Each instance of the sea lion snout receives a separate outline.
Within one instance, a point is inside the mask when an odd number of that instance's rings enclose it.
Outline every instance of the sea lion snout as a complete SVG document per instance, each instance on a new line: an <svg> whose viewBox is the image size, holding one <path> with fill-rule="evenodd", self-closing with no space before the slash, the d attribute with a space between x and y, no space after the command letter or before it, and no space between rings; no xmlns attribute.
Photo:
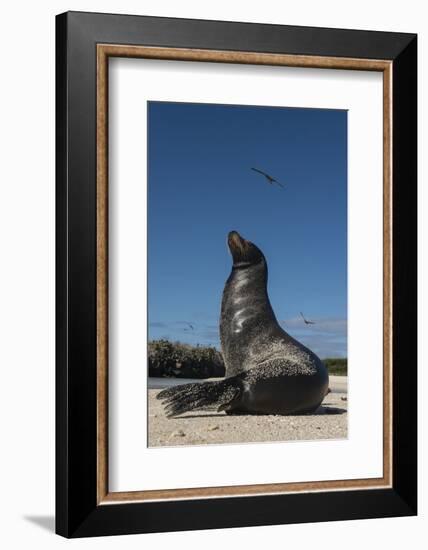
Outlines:
<svg viewBox="0 0 428 550"><path fill-rule="evenodd" d="M263 257L263 255L256 245L245 239L236 231L231 231L228 235L228 245L233 258L234 266L258 263Z"/></svg>
<svg viewBox="0 0 428 550"><path fill-rule="evenodd" d="M240 235L237 231L233 230L229 232L228 237L228 242L229 248L236 247L242 248L243 244L245 241Z"/></svg>
<svg viewBox="0 0 428 550"><path fill-rule="evenodd" d="M229 232L228 237L228 245L231 253L235 262L242 258L245 254L246 250L251 243L242 238L238 232L233 230Z"/></svg>

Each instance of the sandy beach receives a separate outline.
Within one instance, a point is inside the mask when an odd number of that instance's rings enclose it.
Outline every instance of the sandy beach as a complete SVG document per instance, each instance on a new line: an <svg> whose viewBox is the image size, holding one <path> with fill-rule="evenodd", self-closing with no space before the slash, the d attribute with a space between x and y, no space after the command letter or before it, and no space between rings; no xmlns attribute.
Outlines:
<svg viewBox="0 0 428 550"><path fill-rule="evenodd" d="M330 387L332 391L326 397L322 405L314 414L293 416L261 415L250 415L228 416L224 412L204 411L194 411L175 418L166 418L161 402L156 399L156 395L164 388L181 383L187 383L196 380L161 378L149 378L149 439L148 443L150 447L254 442L329 439L342 439L347 437L347 376L330 376Z"/></svg>

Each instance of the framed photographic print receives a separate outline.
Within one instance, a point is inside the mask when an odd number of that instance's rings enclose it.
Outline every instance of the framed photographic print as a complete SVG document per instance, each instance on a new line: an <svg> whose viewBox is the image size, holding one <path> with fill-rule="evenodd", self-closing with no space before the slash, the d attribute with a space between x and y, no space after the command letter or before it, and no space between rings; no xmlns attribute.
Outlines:
<svg viewBox="0 0 428 550"><path fill-rule="evenodd" d="M57 252L56 513L58 534L73 537L414 515L417 509L416 432L416 35L407 34L70 12L57 16Z"/></svg>

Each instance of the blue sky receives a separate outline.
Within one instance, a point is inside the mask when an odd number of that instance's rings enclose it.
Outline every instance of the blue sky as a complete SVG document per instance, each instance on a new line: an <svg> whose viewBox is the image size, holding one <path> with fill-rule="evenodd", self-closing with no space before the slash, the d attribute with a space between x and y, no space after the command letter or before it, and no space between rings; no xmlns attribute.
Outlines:
<svg viewBox="0 0 428 550"><path fill-rule="evenodd" d="M149 339L167 338L176 341L219 346L218 327L222 290L231 268L231 259L226 243L227 233L233 229L258 245L265 254L269 269L268 291L273 308L284 329L321 356L347 357L347 111L332 110L149 102L148 151L148 265ZM269 185L263 176L251 171L253 166L273 175L285 188ZM307 327L299 316L301 312L316 324Z"/></svg>

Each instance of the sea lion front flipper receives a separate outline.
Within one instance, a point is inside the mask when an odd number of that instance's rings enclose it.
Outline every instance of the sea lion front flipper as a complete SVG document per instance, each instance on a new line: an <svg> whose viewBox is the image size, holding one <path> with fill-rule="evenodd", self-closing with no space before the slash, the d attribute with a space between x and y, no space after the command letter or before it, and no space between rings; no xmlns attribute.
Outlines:
<svg viewBox="0 0 428 550"><path fill-rule="evenodd" d="M193 383L181 385L161 391L156 398L162 400L166 413L168 417L176 416L193 410L197 410L207 408L216 408L218 411L227 409L241 394L241 383L235 376L224 380L212 382Z"/></svg>

